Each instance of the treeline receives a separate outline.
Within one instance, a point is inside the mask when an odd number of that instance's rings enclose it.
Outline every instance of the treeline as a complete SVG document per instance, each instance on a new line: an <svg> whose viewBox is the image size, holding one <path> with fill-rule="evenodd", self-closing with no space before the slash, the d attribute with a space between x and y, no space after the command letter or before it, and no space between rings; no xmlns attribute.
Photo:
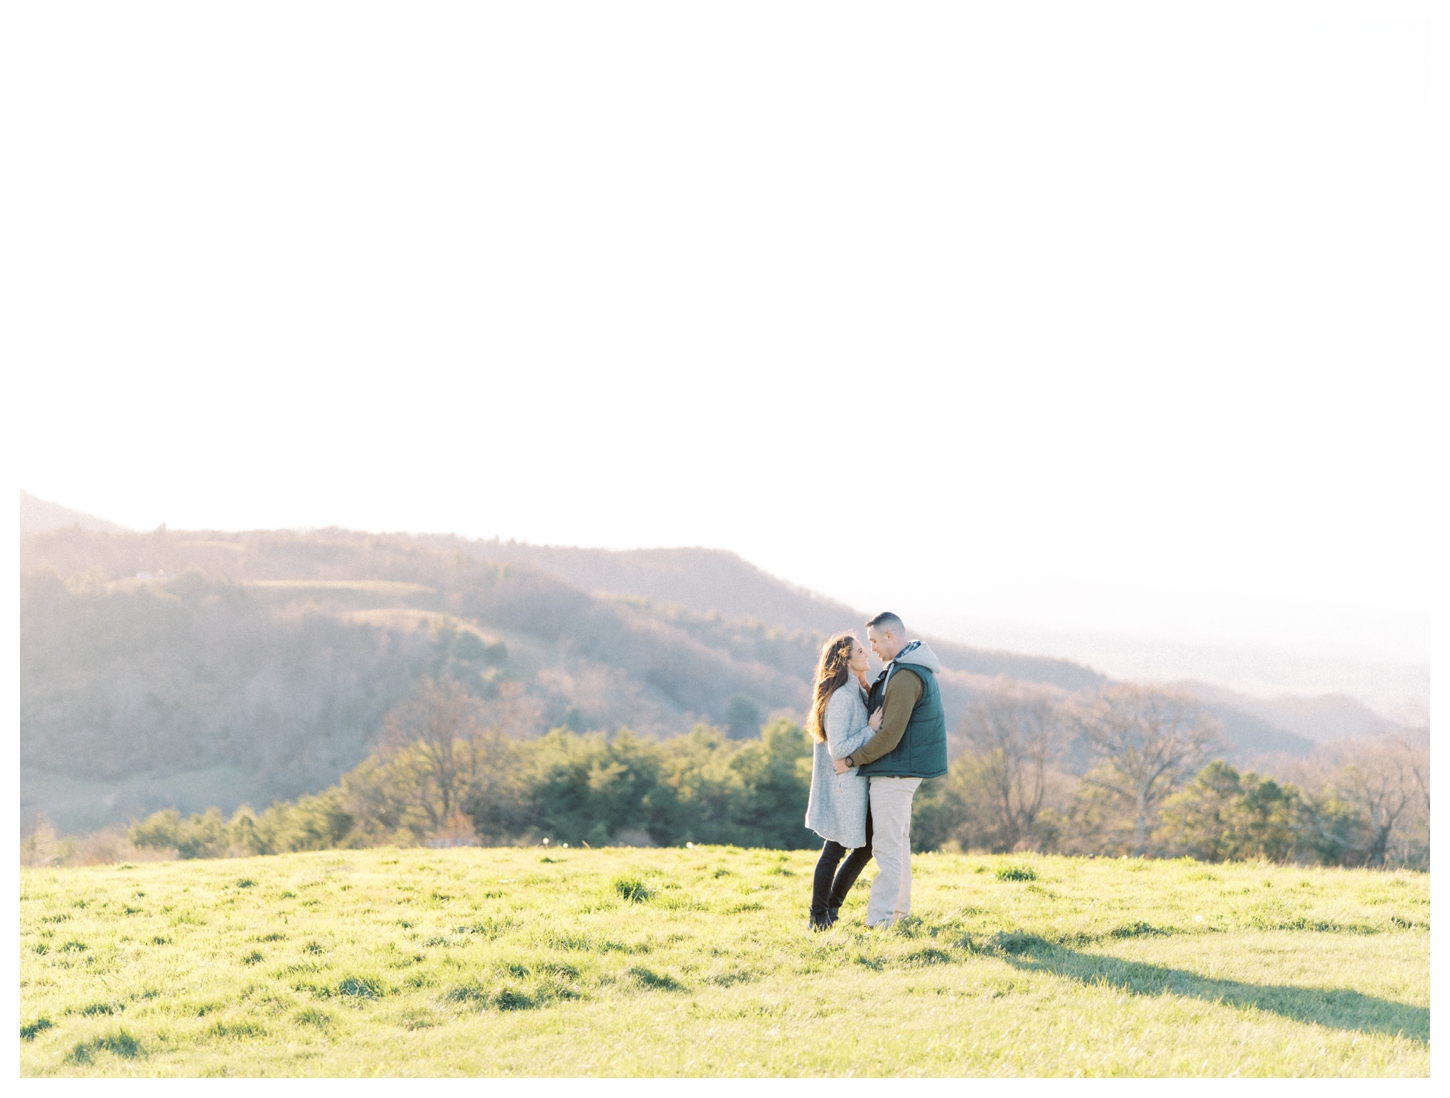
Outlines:
<svg viewBox="0 0 1450 1098"><path fill-rule="evenodd" d="M1066 696L1003 679L985 692L959 725L949 776L925 784L915 800L913 847L1119 855L1429 868L1428 742L1407 734L1345 746L1335 754L1301 762L1305 785L1237 770L1216 756L1218 724L1187 697L1160 689L1114 685L1087 696ZM506 688L492 701L481 700L451 680L426 680L409 698L386 715L381 748L329 790L255 812L244 806L227 819L217 808L187 817L171 809L132 824L124 842L137 853L192 858L384 845L569 843L590 845L715 843L803 849L819 842L801 823L809 788L811 743L797 724L778 720L744 743L703 725L686 735L653 742L630 734L578 734L562 728L526 741L505 734L524 696ZM57 853L33 837L22 858L35 865Z"/></svg>
<svg viewBox="0 0 1450 1098"><path fill-rule="evenodd" d="M1278 759L1278 777L1239 771L1222 760L1222 726L1189 696L1167 689L1121 684L1073 697L1001 678L969 707L958 728L951 772L945 779L927 784L917 796L912 839L924 849L948 845L1001 852L1028 849L1069 854L1183 856L1209 861L1263 858L1277 862L1429 868L1429 728L1320 747L1307 757Z"/></svg>
<svg viewBox="0 0 1450 1098"><path fill-rule="evenodd" d="M802 822L804 795L809 786L810 747L797 725L785 720L766 725L758 739L739 742L708 726L658 742L622 730L612 736L557 729L531 741L509 738L497 706L486 707L452 683L430 681L386 718L383 747L324 792L274 804L258 815L244 805L227 820L217 808L186 818L174 810L161 811L131 826L127 837L136 847L177 851L181 857L211 857L395 844L477 842L502 845L551 841L602 846L613 843L679 845L689 841L793 849L811 844Z"/></svg>

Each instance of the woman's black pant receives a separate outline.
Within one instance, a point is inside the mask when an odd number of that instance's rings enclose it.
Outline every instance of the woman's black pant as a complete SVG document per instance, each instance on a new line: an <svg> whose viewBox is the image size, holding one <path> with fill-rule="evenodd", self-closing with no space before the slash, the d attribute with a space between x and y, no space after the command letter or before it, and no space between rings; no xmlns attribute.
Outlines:
<svg viewBox="0 0 1450 1098"><path fill-rule="evenodd" d="M854 850L841 862L848 849L833 841L826 840L815 869L810 914L812 922L820 923L834 917L861 872L872 856L872 820L868 807L864 845Z"/></svg>

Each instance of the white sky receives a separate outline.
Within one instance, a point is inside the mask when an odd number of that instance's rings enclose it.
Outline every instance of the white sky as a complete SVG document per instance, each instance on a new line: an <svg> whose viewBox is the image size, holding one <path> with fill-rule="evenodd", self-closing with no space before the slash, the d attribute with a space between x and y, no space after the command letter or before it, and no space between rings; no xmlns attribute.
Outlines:
<svg viewBox="0 0 1450 1098"><path fill-rule="evenodd" d="M473 5L184 5L41 6L6 17L7 240L17 482L28 491L139 528L345 525L607 546L711 544L860 607L1176 635L1181 641L1306 643L1428 663L1432 545L1432 367L1442 367L1445 233L1445 37L1439 23L1353 21L1019 22L880 17L883 8L717 6L718 18L684 20L675 8L529 6L533 22L506 22Z"/></svg>

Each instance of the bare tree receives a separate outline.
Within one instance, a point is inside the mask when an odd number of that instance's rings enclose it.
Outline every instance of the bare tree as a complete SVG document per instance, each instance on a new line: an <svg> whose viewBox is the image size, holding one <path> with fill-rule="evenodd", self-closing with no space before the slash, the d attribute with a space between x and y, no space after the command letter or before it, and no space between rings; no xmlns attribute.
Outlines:
<svg viewBox="0 0 1450 1098"><path fill-rule="evenodd" d="M1102 763L1082 780L1112 793L1134 813L1133 854L1140 856L1147 847L1149 820L1157 806L1187 774L1197 771L1222 735L1222 722L1206 713L1190 695L1170 689L1121 684L1103 688L1075 708L1073 720L1090 752Z"/></svg>
<svg viewBox="0 0 1450 1098"><path fill-rule="evenodd" d="M1367 866L1384 866L1391 837L1407 811L1412 814L1422 805L1427 815L1429 806L1429 761L1428 740L1422 745L1416 735L1406 731L1362 741L1350 748L1346 763L1333 779L1332 786L1339 796L1360 810L1368 831L1365 853Z"/></svg>
<svg viewBox="0 0 1450 1098"><path fill-rule="evenodd" d="M386 761L394 792L382 795L384 799L401 797L414 813L421 813L420 829L430 834L462 825L459 813L480 818L482 804L511 803L522 776L518 773L516 740L535 736L542 719L539 704L516 682L504 683L495 697L484 702L451 678L422 678L410 696L385 715L379 753Z"/></svg>
<svg viewBox="0 0 1450 1098"><path fill-rule="evenodd" d="M480 706L480 724L466 745L460 745L467 759L468 771L467 787L459 802L460 809L472 818L475 833L487 841L499 841L509 838L526 826L518 811L528 798L519 741L536 737L542 721L542 710L538 700L528 695L517 681L502 684L497 696Z"/></svg>
<svg viewBox="0 0 1450 1098"><path fill-rule="evenodd" d="M409 749L416 751L424 763L419 800L433 830L445 825L457 810L462 792L472 775L466 772L473 760L457 741L472 744L481 728L476 701L453 681L424 678L412 695L384 717L382 746L386 754Z"/></svg>
<svg viewBox="0 0 1450 1098"><path fill-rule="evenodd" d="M961 719L960 734L977 758L982 780L991 791L991 811L1003 849L1012 850L1032 834L1049 788L1049 769L1062 750L1065 725L1053 692L999 676L989 688L980 694Z"/></svg>

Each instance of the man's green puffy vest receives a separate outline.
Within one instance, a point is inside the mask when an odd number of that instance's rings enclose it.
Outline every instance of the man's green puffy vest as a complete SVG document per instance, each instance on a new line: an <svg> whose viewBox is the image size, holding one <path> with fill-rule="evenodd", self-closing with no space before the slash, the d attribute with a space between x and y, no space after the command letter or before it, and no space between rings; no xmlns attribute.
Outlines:
<svg viewBox="0 0 1450 1098"><path fill-rule="evenodd" d="M923 691L912 712L901 740L893 750L881 758L860 767L858 773L871 777L910 777L931 778L944 775L948 772L946 722L934 673L925 667L914 664L903 664L891 672L891 677L908 672L919 677L923 685ZM873 711L883 704L888 677L884 672L872 686L868 699L868 710Z"/></svg>

